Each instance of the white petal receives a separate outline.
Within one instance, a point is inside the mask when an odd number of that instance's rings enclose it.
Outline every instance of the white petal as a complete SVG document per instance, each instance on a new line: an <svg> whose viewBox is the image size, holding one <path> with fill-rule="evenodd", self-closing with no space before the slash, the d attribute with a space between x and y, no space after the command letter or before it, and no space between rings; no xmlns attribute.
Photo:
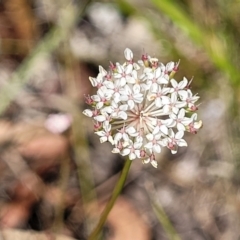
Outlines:
<svg viewBox="0 0 240 240"><path fill-rule="evenodd" d="M181 108L186 106L186 102L176 102L175 106L178 108Z"/></svg>
<svg viewBox="0 0 240 240"><path fill-rule="evenodd" d="M114 145L114 141L112 136L110 136L109 135L108 140L112 145Z"/></svg>
<svg viewBox="0 0 240 240"><path fill-rule="evenodd" d="M128 107L128 105L126 104L124 104L120 106L119 109L123 111L127 111Z"/></svg>
<svg viewBox="0 0 240 240"><path fill-rule="evenodd" d="M148 80L149 78L151 81L154 77L154 74L151 72L146 72L146 76Z"/></svg>
<svg viewBox="0 0 240 240"><path fill-rule="evenodd" d="M111 130L111 126L108 121L104 121L106 122L103 122L103 127L106 132L109 132Z"/></svg>
<svg viewBox="0 0 240 240"><path fill-rule="evenodd" d="M155 76L156 78L160 77L161 73L161 69L158 67L155 71Z"/></svg>
<svg viewBox="0 0 240 240"><path fill-rule="evenodd" d="M181 140L178 140L177 144L179 145L177 146L184 147L182 146L187 146L187 142L183 139L179 139Z"/></svg>
<svg viewBox="0 0 240 240"><path fill-rule="evenodd" d="M146 138L150 141L152 141L154 137L153 134L150 133L146 135Z"/></svg>
<svg viewBox="0 0 240 240"><path fill-rule="evenodd" d="M134 107L134 101L132 100L128 100L129 109L133 109Z"/></svg>
<svg viewBox="0 0 240 240"><path fill-rule="evenodd" d="M99 96L98 95L95 95L91 96L92 100L96 102L99 102L101 100Z"/></svg>
<svg viewBox="0 0 240 240"><path fill-rule="evenodd" d="M168 79L167 79L164 77L160 77L157 82L159 83L157 84L168 84Z"/></svg>
<svg viewBox="0 0 240 240"><path fill-rule="evenodd" d="M124 71L124 67L117 62L116 64L117 70L118 73L122 74Z"/></svg>
<svg viewBox="0 0 240 240"><path fill-rule="evenodd" d="M162 100L162 104L165 105L170 103L170 98L166 96L162 96L161 98Z"/></svg>
<svg viewBox="0 0 240 240"><path fill-rule="evenodd" d="M137 63L133 63L133 66L135 70L139 70L140 68L140 67Z"/></svg>
<svg viewBox="0 0 240 240"><path fill-rule="evenodd" d="M91 110L87 109L86 108L83 112L83 114L89 117L92 117L93 116L93 112Z"/></svg>
<svg viewBox="0 0 240 240"><path fill-rule="evenodd" d="M136 79L134 77L130 76L126 76L126 80L128 83L135 84L136 83Z"/></svg>
<svg viewBox="0 0 240 240"><path fill-rule="evenodd" d="M106 106L108 107L103 107L105 108L101 109L101 112L104 116L106 113L110 114L114 112L114 108L111 106Z"/></svg>
<svg viewBox="0 0 240 240"><path fill-rule="evenodd" d="M172 107L172 112L176 114L178 114L179 110L179 108L177 107Z"/></svg>
<svg viewBox="0 0 240 240"><path fill-rule="evenodd" d="M186 90L182 90L178 91L178 93L179 95L182 100L186 100L188 98L188 94Z"/></svg>
<svg viewBox="0 0 240 240"><path fill-rule="evenodd" d="M139 94L135 94L134 97L134 101L137 103L141 103L143 100L143 96L140 92Z"/></svg>
<svg viewBox="0 0 240 240"><path fill-rule="evenodd" d="M153 147L153 151L159 153L161 152L161 148L160 145L156 144L154 144Z"/></svg>
<svg viewBox="0 0 240 240"><path fill-rule="evenodd" d="M128 127L126 130L126 132L130 134L130 135L134 133L136 133L136 129L133 127Z"/></svg>
<svg viewBox="0 0 240 240"><path fill-rule="evenodd" d="M102 103L104 102L98 102L96 105L97 110L98 109L102 108L104 104Z"/></svg>
<svg viewBox="0 0 240 240"><path fill-rule="evenodd" d="M171 102L174 103L177 101L177 93L175 92L171 94Z"/></svg>
<svg viewBox="0 0 240 240"><path fill-rule="evenodd" d="M124 141L129 141L129 137L128 134L124 133L123 134L122 136Z"/></svg>
<svg viewBox="0 0 240 240"><path fill-rule="evenodd" d="M133 70L131 74L131 75L134 79L138 79L138 72L135 70Z"/></svg>
<svg viewBox="0 0 240 240"><path fill-rule="evenodd" d="M192 118L183 118L183 120L181 121L183 125L187 126L188 125L192 122Z"/></svg>
<svg viewBox="0 0 240 240"><path fill-rule="evenodd" d="M184 135L184 131L178 131L175 135L175 139L181 139Z"/></svg>
<svg viewBox="0 0 240 240"><path fill-rule="evenodd" d="M171 79L170 81L174 89L175 88L178 86L178 85L177 81L175 79Z"/></svg>
<svg viewBox="0 0 240 240"><path fill-rule="evenodd" d="M140 150L135 150L136 158L141 158L140 154Z"/></svg>
<svg viewBox="0 0 240 240"><path fill-rule="evenodd" d="M183 109L181 109L178 114L178 118L181 119L185 116L185 110Z"/></svg>
<svg viewBox="0 0 240 240"><path fill-rule="evenodd" d="M168 63L167 63L166 68L167 72L168 70L169 72L173 70L175 64L173 63L175 62L170 62Z"/></svg>
<svg viewBox="0 0 240 240"><path fill-rule="evenodd" d="M101 66L99 66L99 72L100 72L102 76L106 76L107 75L107 71Z"/></svg>
<svg viewBox="0 0 240 240"><path fill-rule="evenodd" d="M150 149L154 148L153 147L153 143L151 142L150 142L146 144L145 143L144 147Z"/></svg>
<svg viewBox="0 0 240 240"><path fill-rule="evenodd" d="M96 78L90 77L89 78L89 79L93 87L96 87L97 85L97 83Z"/></svg>
<svg viewBox="0 0 240 240"><path fill-rule="evenodd" d="M169 105L165 105L163 108L163 113L167 114L170 113L170 106Z"/></svg>
<svg viewBox="0 0 240 240"><path fill-rule="evenodd" d="M162 107L162 102L160 97L157 97L155 100L155 106L159 108Z"/></svg>
<svg viewBox="0 0 240 240"><path fill-rule="evenodd" d="M140 93L140 85L137 85L137 84L133 86L133 91L136 95L136 93Z"/></svg>
<svg viewBox="0 0 240 240"><path fill-rule="evenodd" d="M129 159L132 160L134 160L136 158L136 154L134 153L130 153L129 155Z"/></svg>
<svg viewBox="0 0 240 240"><path fill-rule="evenodd" d="M114 85L113 82L109 81L104 81L103 85L104 84L105 87L106 85L106 88L110 89L114 89Z"/></svg>
<svg viewBox="0 0 240 240"><path fill-rule="evenodd" d="M160 127L158 126L156 126L153 131L152 134L155 135L158 133L159 133Z"/></svg>
<svg viewBox="0 0 240 240"><path fill-rule="evenodd" d="M178 93L180 98L182 101L187 101L185 100L189 99L189 96L187 91L185 90L180 90Z"/></svg>
<svg viewBox="0 0 240 240"><path fill-rule="evenodd" d="M178 87L181 89L185 88L187 86L188 82L188 80L184 77L182 81L179 83Z"/></svg>
<svg viewBox="0 0 240 240"><path fill-rule="evenodd" d="M131 73L133 69L133 65L131 64L127 65L127 66L125 70L126 75L127 74L130 74Z"/></svg>
<svg viewBox="0 0 240 240"><path fill-rule="evenodd" d="M135 142L134 144L134 148L137 149L138 149L142 146L142 142Z"/></svg>
<svg viewBox="0 0 240 240"><path fill-rule="evenodd" d="M154 168L157 168L158 164L156 160L151 160L151 163Z"/></svg>
<svg viewBox="0 0 240 240"><path fill-rule="evenodd" d="M119 112L118 116L120 117L118 118L122 118L120 119L126 120L128 116L126 112L120 111L122 112Z"/></svg>
<svg viewBox="0 0 240 240"><path fill-rule="evenodd" d="M166 120L162 120L162 123L168 127L168 128L176 126L175 125L175 121L172 119L164 119Z"/></svg>
<svg viewBox="0 0 240 240"><path fill-rule="evenodd" d="M114 78L118 79L121 78L122 78L122 74L120 73L114 73Z"/></svg>
<svg viewBox="0 0 240 240"><path fill-rule="evenodd" d="M120 150L117 148L113 148L112 153L120 153Z"/></svg>
<svg viewBox="0 0 240 240"><path fill-rule="evenodd" d="M121 101L126 101L130 98L126 95L121 95L120 98Z"/></svg>
<svg viewBox="0 0 240 240"><path fill-rule="evenodd" d="M146 164L150 162L150 158L146 158L148 159L143 159L143 163Z"/></svg>
<svg viewBox="0 0 240 240"><path fill-rule="evenodd" d="M119 83L121 87L127 86L126 85L126 79L125 78L121 78Z"/></svg>
<svg viewBox="0 0 240 240"><path fill-rule="evenodd" d="M139 149L142 145L143 141L143 137L139 136L138 135L135 139L135 140L137 143L141 143L141 146L139 146Z"/></svg>
<svg viewBox="0 0 240 240"><path fill-rule="evenodd" d="M185 131L186 130L185 126L181 123L177 123L177 127L178 131Z"/></svg>
<svg viewBox="0 0 240 240"><path fill-rule="evenodd" d="M120 101L120 93L116 92L115 91L113 98L113 99L115 103L119 103Z"/></svg>
<svg viewBox="0 0 240 240"><path fill-rule="evenodd" d="M161 125L160 128L160 129L166 136L168 133L168 129L165 125Z"/></svg>
<svg viewBox="0 0 240 240"><path fill-rule="evenodd" d="M169 129L168 134L170 138L173 138L174 137L174 133L172 129Z"/></svg>
<svg viewBox="0 0 240 240"><path fill-rule="evenodd" d="M161 93L165 95L168 94L170 92L170 88L166 87L164 87L161 92L163 92Z"/></svg>
<svg viewBox="0 0 240 240"><path fill-rule="evenodd" d="M99 122L104 122L106 120L106 116L102 115L97 115L99 116L95 116L94 119L95 120Z"/></svg>
<svg viewBox="0 0 240 240"><path fill-rule="evenodd" d="M100 138L100 142L102 143L107 141L108 140L106 136L104 136Z"/></svg>
<svg viewBox="0 0 240 240"><path fill-rule="evenodd" d="M122 156L125 156L129 154L130 153L130 149L128 148L127 148L123 149L123 151L121 153Z"/></svg>
<svg viewBox="0 0 240 240"><path fill-rule="evenodd" d="M124 54L125 58L129 61L133 59L133 55L132 51L128 48L126 48L124 52Z"/></svg>
<svg viewBox="0 0 240 240"><path fill-rule="evenodd" d="M157 83L153 83L151 86L151 92L156 93L157 93L159 88Z"/></svg>
<svg viewBox="0 0 240 240"><path fill-rule="evenodd" d="M116 134L114 137L115 144L121 139L123 135L121 135L123 134L119 132L117 133Z"/></svg>
<svg viewBox="0 0 240 240"><path fill-rule="evenodd" d="M162 146L166 147L167 146L169 141L168 138L164 138L161 143Z"/></svg>
<svg viewBox="0 0 240 240"><path fill-rule="evenodd" d="M201 120L197 122L194 122L194 128L197 130L201 128L202 128L203 124L203 122Z"/></svg>
<svg viewBox="0 0 240 240"><path fill-rule="evenodd" d="M194 113L191 117L191 118L193 121L197 120L197 113Z"/></svg>
<svg viewBox="0 0 240 240"><path fill-rule="evenodd" d="M177 152L177 150L171 150L172 155L173 154L176 154Z"/></svg>

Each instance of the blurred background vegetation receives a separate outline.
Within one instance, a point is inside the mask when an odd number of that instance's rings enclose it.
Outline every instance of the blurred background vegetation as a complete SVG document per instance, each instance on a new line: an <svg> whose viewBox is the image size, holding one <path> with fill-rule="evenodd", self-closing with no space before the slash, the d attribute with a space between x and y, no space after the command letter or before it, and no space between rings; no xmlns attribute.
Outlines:
<svg viewBox="0 0 240 240"><path fill-rule="evenodd" d="M123 165L123 158L111 153L111 147L106 143L102 145L93 133L92 123L81 114L85 106L84 95L94 93L87 78L98 74L98 65L108 68L110 61L124 61L123 51L127 47L133 50L136 61L144 52L164 63L180 61L180 69L175 78L179 81L185 76L189 79L193 78L192 91L200 94L199 119L203 119L203 129L196 135L187 136L188 148L181 148L177 155L173 156L166 150L158 156L159 168L155 169L136 160L133 164L124 190L108 218L102 239L121 240L168 240L236 240L240 239L240 147L240 63L240 0L149 0L82 1L78 0L1 0L0 5L0 204L0 226L3 239L27 239L29 233L31 239L41 234L43 240L56 233L60 239L86 239L94 225L115 184Z"/></svg>

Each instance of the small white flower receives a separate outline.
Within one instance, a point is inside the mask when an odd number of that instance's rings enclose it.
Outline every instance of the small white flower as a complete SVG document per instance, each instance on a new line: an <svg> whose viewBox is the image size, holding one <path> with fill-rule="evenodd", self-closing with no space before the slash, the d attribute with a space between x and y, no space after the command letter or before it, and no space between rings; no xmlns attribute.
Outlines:
<svg viewBox="0 0 240 240"><path fill-rule="evenodd" d="M121 86L123 86L128 82L132 83L133 82L135 81L131 74L133 70L133 65L131 64L125 65L127 66L121 65L118 63L116 64L117 72L118 73L114 73L114 76L115 78L120 80Z"/></svg>
<svg viewBox="0 0 240 240"><path fill-rule="evenodd" d="M169 129L169 136L163 140L163 145L165 145L170 149L172 154L176 154L178 149L178 146L183 147L183 146L187 146L187 142L183 139L182 138L184 135L184 131L179 131L175 134L172 129Z"/></svg>
<svg viewBox="0 0 240 240"><path fill-rule="evenodd" d="M172 88L170 92L176 92L180 95L181 95L185 94L186 90L184 90L186 87L188 83L188 81L184 76L183 80L178 83L175 79L171 79L171 81L170 81L172 85L173 88Z"/></svg>
<svg viewBox="0 0 240 240"><path fill-rule="evenodd" d="M122 150L121 154L124 156L129 155L129 159L132 160L133 160L140 157L140 149L142 145L142 142L138 141L133 143L131 140L130 143L127 147Z"/></svg>
<svg viewBox="0 0 240 240"><path fill-rule="evenodd" d="M120 90L121 97L120 98L121 101L127 102L127 105L128 103L130 109L133 109L135 105L135 103L141 103L143 100L143 95L140 91L140 86L138 85L134 85L131 90L130 86L129 88L129 85L125 85L124 87L125 88Z"/></svg>
<svg viewBox="0 0 240 240"><path fill-rule="evenodd" d="M197 114L195 113L191 116L191 120L192 120L190 124L186 127L187 131L192 132L190 133L196 134L199 130L200 129L202 128L203 124L201 120L199 121L197 121Z"/></svg>
<svg viewBox="0 0 240 240"><path fill-rule="evenodd" d="M189 109L193 109L194 106L195 108L195 102L199 100L200 97L196 95L193 96L193 95L190 89L188 89L188 90L181 93L180 96L181 99L184 103L185 101Z"/></svg>
<svg viewBox="0 0 240 240"><path fill-rule="evenodd" d="M110 111L112 118L119 118L125 120L127 119L127 115L126 111L128 110L128 105L126 104L119 105L113 101L111 106L109 108L111 107L111 113Z"/></svg>
<svg viewBox="0 0 240 240"><path fill-rule="evenodd" d="M101 131L96 132L97 135L100 136L100 142L102 143L108 141L113 144L114 144L113 138L111 134L111 126L108 122L104 122L103 125L103 130Z"/></svg>
<svg viewBox="0 0 240 240"><path fill-rule="evenodd" d="M183 138L185 131L195 134L202 126L202 121L197 120L197 113L191 113L196 111L197 107L195 104L199 97L193 94L189 88L190 82L185 78L178 83L172 76L176 73L179 63L170 62L165 65L156 58L153 58L146 54L142 56L141 60L134 61L133 54L131 50L127 48L124 52L126 62L122 64L118 63L114 64L111 62L109 72L100 66L99 73L96 78L90 77L90 83L98 89L95 95L86 97L86 102L91 108L83 111L83 114L94 119L94 128L95 132L100 138L100 142L104 142L109 141L113 146L112 152L121 154L123 156L127 156L132 160L139 158L145 163L151 163L153 167L157 167L156 153L160 153L163 147L169 148L174 155L180 147L187 146L186 142ZM187 112L189 117L184 116Z"/></svg>
<svg viewBox="0 0 240 240"><path fill-rule="evenodd" d="M186 130L186 126L190 124L192 121L192 119L190 118L185 117L185 111L186 113L185 109L182 108L177 115L173 114L170 114L170 118L173 119L174 126L175 124L179 132L180 131L184 131Z"/></svg>
<svg viewBox="0 0 240 240"><path fill-rule="evenodd" d="M103 84L105 81L104 77L107 76L107 71L101 66L99 66L99 73L97 77L98 78L89 77L89 79L93 87L101 88L99 87L103 86Z"/></svg>
<svg viewBox="0 0 240 240"><path fill-rule="evenodd" d="M177 114L179 110L180 109L186 105L186 103L184 102L182 102L178 100L177 93L173 92L171 95L171 98L166 98L165 101L166 104L165 105L163 108L163 111L166 113L172 114L171 113Z"/></svg>
<svg viewBox="0 0 240 240"><path fill-rule="evenodd" d="M97 94L92 96L92 100L96 102L96 107L97 109L101 109L108 100L110 100L111 97L113 93L112 90L108 89L104 86L102 86L102 87L98 89Z"/></svg>
<svg viewBox="0 0 240 240"><path fill-rule="evenodd" d="M158 153L162 152L161 151L161 147L162 143L161 138L161 134L160 127L158 126L156 126L153 131L153 132L146 135L147 140L149 141L144 147L148 149L152 152L152 151Z"/></svg>
<svg viewBox="0 0 240 240"><path fill-rule="evenodd" d="M163 87L162 89L160 85L159 85L155 88L157 89L152 89L152 94L149 94L148 96L148 100L152 101L154 98L156 107L160 107L159 108L164 105L164 104L169 103L169 97L165 96L169 93L170 89L171 88Z"/></svg>

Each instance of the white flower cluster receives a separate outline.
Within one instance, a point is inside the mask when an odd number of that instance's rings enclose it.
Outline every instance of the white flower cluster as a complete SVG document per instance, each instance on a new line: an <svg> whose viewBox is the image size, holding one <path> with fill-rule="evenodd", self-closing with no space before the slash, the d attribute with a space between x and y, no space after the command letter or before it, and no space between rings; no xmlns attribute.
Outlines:
<svg viewBox="0 0 240 240"><path fill-rule="evenodd" d="M178 83L173 77L177 70L179 63L170 62L165 65L159 62L157 58L152 58L148 55L143 55L141 60L135 62L133 59L133 54L131 50L127 48L124 52L126 60L124 64L117 63L115 64L111 63L108 71L99 65L99 75L95 78L89 77L92 86L97 88L96 95L86 97L86 103L92 107L83 111L86 116L93 118L95 132L100 138L101 143L108 141L114 146L112 152L119 153L123 156L129 156L129 160L142 159L144 164L150 162L154 167L158 167L155 157L155 153L160 153L162 147L168 147L174 155L177 151L178 147L187 146L186 142L183 138L185 131L196 133L202 126L202 121L197 121L197 113L193 113L198 109L195 103L200 97L193 94L189 88L190 82L185 77Z"/></svg>

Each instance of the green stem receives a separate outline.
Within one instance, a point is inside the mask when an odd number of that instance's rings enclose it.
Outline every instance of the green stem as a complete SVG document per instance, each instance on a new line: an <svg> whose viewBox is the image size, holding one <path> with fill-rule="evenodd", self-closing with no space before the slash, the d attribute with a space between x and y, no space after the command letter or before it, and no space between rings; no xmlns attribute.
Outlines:
<svg viewBox="0 0 240 240"><path fill-rule="evenodd" d="M96 240L102 228L105 223L108 216L113 206L123 187L129 171L132 161L128 159L126 161L120 177L113 191L111 198L107 204L104 210L101 215L100 219L97 225L93 231L90 235L88 239L89 240Z"/></svg>

